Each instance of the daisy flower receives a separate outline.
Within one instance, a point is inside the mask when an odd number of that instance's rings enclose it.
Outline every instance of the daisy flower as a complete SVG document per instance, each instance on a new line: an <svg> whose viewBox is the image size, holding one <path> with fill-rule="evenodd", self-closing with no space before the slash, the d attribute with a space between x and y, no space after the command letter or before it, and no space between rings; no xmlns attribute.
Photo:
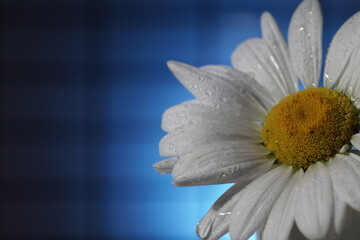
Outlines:
<svg viewBox="0 0 360 240"><path fill-rule="evenodd" d="M309 239L358 239L359 230L360 192L360 137L359 131L360 85L360 13L356 14L347 21L334 36L327 54L324 72L324 87L319 87L322 59L322 12L317 0L304 0L293 13L288 32L288 44L284 39L273 17L266 11L261 17L262 38L254 38L241 43L234 51L231 58L233 67L214 65L209 65L198 68L170 60L167 65L179 81L194 95L194 99L168 109L163 115L162 128L169 133L160 141L160 155L168 158L153 165L159 173L172 173L175 186L191 186L215 184L234 183L214 204L197 226L197 235L203 239L217 239L229 232L232 240L248 239L255 231L262 240ZM305 89L300 90L300 82Z"/></svg>

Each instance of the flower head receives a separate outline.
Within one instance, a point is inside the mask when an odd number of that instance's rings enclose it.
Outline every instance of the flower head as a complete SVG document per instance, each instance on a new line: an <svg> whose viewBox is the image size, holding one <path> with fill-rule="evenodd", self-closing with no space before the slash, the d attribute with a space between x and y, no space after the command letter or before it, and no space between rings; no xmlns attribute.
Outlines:
<svg viewBox="0 0 360 240"><path fill-rule="evenodd" d="M161 173L172 173L175 185L182 186L234 183L214 204L197 226L197 234L204 239L217 239L229 232L232 239L246 239L256 232L263 240L308 239L347 239L351 236L346 228L349 217L360 211L360 138L359 129L360 67L360 13L354 15L342 26L333 39L326 58L324 74L324 87L318 87L322 63L322 13L317 0L304 0L297 8L290 22L287 45L272 15L265 13L261 16L262 39L250 39L240 44L235 50L231 58L233 67L210 65L197 68L181 63L172 61L168 62L169 68L179 80L196 98L171 108L163 114L162 128L169 133L160 141L160 155L169 158L153 165ZM298 81L306 88L300 91ZM352 228L350 234L359 230Z"/></svg>

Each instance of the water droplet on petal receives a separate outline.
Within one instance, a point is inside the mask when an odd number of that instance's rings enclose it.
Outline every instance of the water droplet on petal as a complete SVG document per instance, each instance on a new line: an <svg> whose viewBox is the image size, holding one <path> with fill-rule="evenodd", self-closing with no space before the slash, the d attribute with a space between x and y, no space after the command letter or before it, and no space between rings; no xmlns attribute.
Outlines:
<svg viewBox="0 0 360 240"><path fill-rule="evenodd" d="M219 212L219 214L220 216L229 215L232 213L230 212Z"/></svg>
<svg viewBox="0 0 360 240"><path fill-rule="evenodd" d="M206 93L205 94L209 96L212 96L212 92L208 90L204 92Z"/></svg>

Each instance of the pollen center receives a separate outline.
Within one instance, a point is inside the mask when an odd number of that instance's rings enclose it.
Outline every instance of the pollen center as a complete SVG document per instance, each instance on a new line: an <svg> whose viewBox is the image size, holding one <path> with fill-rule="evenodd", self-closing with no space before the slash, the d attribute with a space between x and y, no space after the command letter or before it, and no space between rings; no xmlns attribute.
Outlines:
<svg viewBox="0 0 360 240"><path fill-rule="evenodd" d="M348 97L336 90L321 88L310 88L290 95L281 101L271 109L263 124L262 133L262 137L265 145L275 156L278 163L291 165L295 167L307 169L310 165L319 161L324 162L334 155L339 152L344 145L350 144L350 139L353 134L357 132L358 126L358 114L356 109Z"/></svg>

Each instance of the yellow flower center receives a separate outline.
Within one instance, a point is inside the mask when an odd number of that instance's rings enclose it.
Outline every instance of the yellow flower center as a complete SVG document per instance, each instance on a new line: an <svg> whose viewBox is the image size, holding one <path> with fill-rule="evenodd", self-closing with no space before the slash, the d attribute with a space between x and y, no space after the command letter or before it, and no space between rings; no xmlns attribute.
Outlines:
<svg viewBox="0 0 360 240"><path fill-rule="evenodd" d="M307 169L310 165L319 161L324 162L337 153L345 145L350 143L350 139L353 134L357 132L358 126L358 112L348 97L338 91L325 88L310 88L290 95L281 101L271 109L263 124L262 133L262 137L265 145L275 156L278 163L291 165L295 167Z"/></svg>

